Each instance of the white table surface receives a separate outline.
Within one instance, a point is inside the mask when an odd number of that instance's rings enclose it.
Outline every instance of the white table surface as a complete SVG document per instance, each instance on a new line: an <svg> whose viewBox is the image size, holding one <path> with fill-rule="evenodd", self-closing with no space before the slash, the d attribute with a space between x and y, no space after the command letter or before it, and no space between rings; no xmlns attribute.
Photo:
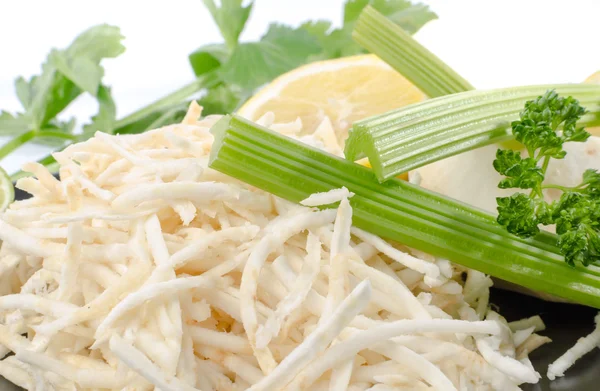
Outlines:
<svg viewBox="0 0 600 391"><path fill-rule="evenodd" d="M220 35L200 0L143 1L139 0L106 0L99 2L75 0L33 0L13 1L3 0L0 19L0 110L20 110L13 88L13 80L17 75L29 76L37 72L51 47L65 47L78 33L95 24L106 23L120 26L125 37L126 53L116 59L105 62L106 82L113 87L119 115L125 115L191 81L193 76L187 61L187 54L203 44L220 41ZM600 0L424 0L439 15L439 19L428 24L416 36L421 42L479 88L490 88L524 84L578 82L600 68ZM343 0L257 0L252 17L241 39L252 40L260 37L269 23L275 21L295 26L308 19L328 19L340 25ZM15 171L24 161L38 158L48 153L45 147L27 145L0 163L9 171ZM73 115L85 121L95 112L96 106L90 97L82 97L63 114L67 117Z"/></svg>

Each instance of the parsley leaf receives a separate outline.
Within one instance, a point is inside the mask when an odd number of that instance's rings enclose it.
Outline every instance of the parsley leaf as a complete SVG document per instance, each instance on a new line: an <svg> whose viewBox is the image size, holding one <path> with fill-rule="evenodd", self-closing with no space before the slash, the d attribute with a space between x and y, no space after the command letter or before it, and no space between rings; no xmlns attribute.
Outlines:
<svg viewBox="0 0 600 391"><path fill-rule="evenodd" d="M341 28L333 29L330 21L309 21L296 28L279 24L271 24L267 32L256 42L238 43L238 38L244 27L252 6L252 1L245 8L240 0L222 0L219 8L213 0L203 0L220 29L225 40L225 44L214 44L203 46L190 54L189 60L196 77L215 70L221 80L214 88L221 88L216 92L207 91L203 104L208 104L215 108L214 102L219 101L218 107L238 107L231 101L224 105L224 99L233 99L233 94L224 94L228 91L244 91L238 96L243 96L285 72L308 62L358 54L365 52L352 38L352 30L356 19L365 6L370 4L410 32L415 32L428 21L437 17L423 4L413 4L407 0L349 0L344 6L344 24Z"/></svg>
<svg viewBox="0 0 600 391"><path fill-rule="evenodd" d="M523 159L519 152L508 150L498 150L493 164L496 171L507 177L499 183L499 188L512 188L531 189L531 194L516 193L509 197L497 197L498 213L497 221L510 232L521 237L530 237L539 233L539 225L548 225L555 224L558 237L557 244L569 265L581 264L585 266L600 259L600 174L595 170L589 169L584 172L580 185L571 188L543 183L545 175L550 159L563 159L567 153L562 149L565 142L583 142L591 135L582 127L578 127L577 122L587 111L580 106L578 101L571 97L560 97L553 91L548 91L544 95L526 103L519 120L512 123L512 130L517 141L523 144L529 156ZM549 204L545 201L543 192L544 188L554 188L563 192L559 201Z"/></svg>
<svg viewBox="0 0 600 391"><path fill-rule="evenodd" d="M297 29L280 24L275 23L270 25L268 30L261 39L261 42L268 42L281 47L287 50L287 55L290 61L299 64L306 62L307 58L321 51L321 47L318 41L304 29Z"/></svg>
<svg viewBox="0 0 600 391"><path fill-rule="evenodd" d="M55 50L53 50L50 54L49 60L58 71L82 90L87 92L95 96L97 92L99 83L103 75L102 69L90 59L83 57L75 57L71 58L66 55L66 53Z"/></svg>
<svg viewBox="0 0 600 391"><path fill-rule="evenodd" d="M348 0L344 6L343 20L344 26L357 20L360 14L364 8L372 2L372 0Z"/></svg>
<svg viewBox="0 0 600 391"><path fill-rule="evenodd" d="M576 229L568 231L561 235L560 235L557 243L565 257L565 261L570 265L573 266L577 263L587 266L591 263L600 260L600 245L597 232L589 229L584 225L579 225Z"/></svg>
<svg viewBox="0 0 600 391"><path fill-rule="evenodd" d="M18 114L14 115L6 111L0 111L0 136L11 136L15 134L22 133L23 129L27 129L28 125L28 119L22 114Z"/></svg>
<svg viewBox="0 0 600 391"><path fill-rule="evenodd" d="M17 79L19 95L22 99L21 101L25 110L24 116L28 118L28 123L26 128L20 130L20 132L32 129L40 129L44 123L48 122L64 109L76 98L80 95L81 91L69 80L62 75L50 64L47 61L42 67L42 73L38 76L34 76L28 81L21 79Z"/></svg>
<svg viewBox="0 0 600 391"><path fill-rule="evenodd" d="M203 108L203 115L219 114L233 112L237 107L238 102L241 100L241 91L229 86L221 85L212 89L208 90L206 94L197 101Z"/></svg>
<svg viewBox="0 0 600 391"><path fill-rule="evenodd" d="M227 63L224 64L220 70L220 75L224 82L249 89L254 89L266 83L275 77L293 68L295 63L289 60L286 56L286 49L269 42L251 42L239 45L234 52ZM239 65L244 63L244 67Z"/></svg>
<svg viewBox="0 0 600 391"><path fill-rule="evenodd" d="M352 33L355 23L363 9L368 5L372 5L377 10L411 34L415 33L427 22L437 18L436 14L429 10L427 6L419 3L414 4L406 0L348 0L344 7L343 27L336 29L331 29L331 23L326 21L305 22L301 27L318 40L322 48L321 53L311 59L329 59L365 53L364 49L353 40Z"/></svg>
<svg viewBox="0 0 600 391"><path fill-rule="evenodd" d="M426 23L432 20L437 19L437 15L429 9L427 5L418 3L410 6L398 11L392 12L388 15L388 18L400 26L406 31L411 34L415 33ZM378 10L376 1L373 7ZM385 14L385 11L379 11L384 14Z"/></svg>
<svg viewBox="0 0 600 391"><path fill-rule="evenodd" d="M582 182L580 191L591 196L600 197L600 174L597 170L591 169L587 169L584 173L582 177Z"/></svg>
<svg viewBox="0 0 600 391"><path fill-rule="evenodd" d="M125 49L120 42L123 37L117 27L106 25L100 25L92 28L79 35L71 45L65 50L53 50L50 54L49 58L51 63L58 71L82 90L96 96L104 73L104 69L100 64L101 60L105 58L113 58L118 56L123 53Z"/></svg>
<svg viewBox="0 0 600 391"><path fill-rule="evenodd" d="M308 21L297 28L273 23L259 41L238 43L252 10L255 0L202 0L220 30L224 42L202 46L187 57L197 79L137 111L116 121L116 109L108 88L102 85L104 70L101 65L102 59L119 56L125 50L121 44L122 37L118 28L106 25L96 26L80 34L68 48L52 50L42 67L42 73L27 80L19 77L15 82L16 94L23 107L22 113L0 112L0 135L21 137L3 150L0 159L15 148L22 144L21 140L64 145L65 141L83 140L98 130L111 133L139 133L164 123L181 119L184 107L195 94L200 94L199 102L203 105L205 114L228 112L237 109L257 88L283 73L308 62L358 54L365 51L352 40L352 30L356 19L364 7L370 4L409 32L415 32L426 22L437 17L426 6L412 3L408 0L348 0L345 5L343 27L334 29L329 21ZM74 120L60 121L56 118L68 105L84 93L94 96L99 103L99 111L83 129L81 135L74 135ZM51 164L53 160L49 157L41 160L42 164Z"/></svg>
<svg viewBox="0 0 600 391"><path fill-rule="evenodd" d="M98 131L109 133L113 133L116 122L116 106L111 94L110 88L105 86L100 86L97 94L97 98L99 106L98 113L92 117L92 122L83 126L83 130L80 139L85 140L93 136Z"/></svg>
<svg viewBox="0 0 600 391"><path fill-rule="evenodd" d="M530 197L522 193L516 193L508 197L497 197L498 211L498 223L506 227L507 231L521 237L529 237L534 236L541 231L538 228L539 224L546 225L552 223L552 216L553 208L542 200Z"/></svg>
<svg viewBox="0 0 600 391"><path fill-rule="evenodd" d="M539 223L536 210L536 202L528 196L522 193L516 193L509 197L497 197L498 211L498 223L506 227L507 231L515 235L522 237L528 237L536 235L539 231L538 227Z"/></svg>
<svg viewBox="0 0 600 391"><path fill-rule="evenodd" d="M253 6L254 1L250 1L247 6L243 6L243 0L221 0L220 8L215 4L214 0L203 0L206 7L210 12L222 35L228 48L231 50L237 46L239 37L245 26Z"/></svg>
<svg viewBox="0 0 600 391"><path fill-rule="evenodd" d="M189 61L196 76L199 76L219 68L230 56L230 52L225 44L208 44L210 45L205 45L193 52L188 57Z"/></svg>
<svg viewBox="0 0 600 391"><path fill-rule="evenodd" d="M576 141L585 141L590 135L581 127L577 128L576 123L585 113L585 109L579 105L578 101L571 97L565 98L561 97L554 91L548 91L543 95L525 104L525 108L520 114L520 120L512 123L513 133L517 141L525 145L530 155L538 149L538 157L549 157L557 159L565 158L566 153L562 148L563 142ZM562 135L558 132L562 127Z"/></svg>
<svg viewBox="0 0 600 391"><path fill-rule="evenodd" d="M559 236L558 244L561 251L565 256L565 260L572 266L576 263L580 263L586 266L595 261L600 260L600 239L599 235L600 223L600 199L588 195L575 192L567 192L562 195L557 205L553 217L556 224L556 231Z"/></svg>
<svg viewBox="0 0 600 391"><path fill-rule="evenodd" d="M509 150L501 150L500 148L497 152L493 165L497 172L508 177L500 182L498 187L503 189L510 188L533 189L540 185L544 178L542 170L537 164L536 160L532 158L521 158L520 152Z"/></svg>
<svg viewBox="0 0 600 391"><path fill-rule="evenodd" d="M321 48L317 41L304 30L291 28L286 26L272 24L267 32L259 42L242 43L235 48L227 62L223 64L220 73L224 82L238 86L245 90L252 90L270 81L274 78L304 63L309 56L319 53Z"/></svg>
<svg viewBox="0 0 600 391"><path fill-rule="evenodd" d="M42 66L42 74L33 77L28 81L21 77L15 79L15 87L17 95L24 109L23 113L12 114L13 119L8 121L9 114L3 112L0 122L0 134L7 135L14 135L29 131L40 131L44 129L55 130L66 133L72 133L74 128L74 121L59 122L55 117L83 92L87 92L94 96L98 94L104 72L100 62L105 58L117 57L125 50L120 41L124 38L117 27L106 25L100 25L91 28L79 35L68 48L61 50L53 49L49 55L47 60ZM49 138L34 138L33 141L48 143Z"/></svg>
<svg viewBox="0 0 600 391"><path fill-rule="evenodd" d="M318 20L316 21L307 21L300 25L299 29L303 30L307 32L318 41L322 48L326 47L328 43L327 38L332 30L332 24L330 21L322 20Z"/></svg>

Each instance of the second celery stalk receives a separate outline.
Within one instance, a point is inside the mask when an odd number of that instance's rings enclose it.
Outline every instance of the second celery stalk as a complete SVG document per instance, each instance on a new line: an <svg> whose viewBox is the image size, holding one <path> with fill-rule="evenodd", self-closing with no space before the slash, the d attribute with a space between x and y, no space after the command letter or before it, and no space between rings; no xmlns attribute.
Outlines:
<svg viewBox="0 0 600 391"><path fill-rule="evenodd" d="M354 123L345 147L345 157L353 161L367 156L379 181L384 181L399 174L454 155L483 146L511 139L510 122L516 120L526 101L533 99L552 89L564 96L572 96L588 109L588 114L578 123L583 126L591 126L600 123L600 85L571 84L573 85L547 85L516 87L487 91L469 91L432 99L362 120Z"/></svg>
<svg viewBox="0 0 600 391"><path fill-rule="evenodd" d="M473 86L432 53L420 44L398 25L389 20L371 6L367 6L362 12L353 31L353 39L370 52L378 56L410 81L428 96L432 98L465 91L474 90Z"/></svg>
<svg viewBox="0 0 600 391"><path fill-rule="evenodd" d="M590 111L580 124L586 126L600 124L600 86L568 85L552 85L510 88L491 91L470 91L474 88L463 78L399 27L371 7L366 7L361 14L353 32L353 39L364 47L381 58L433 99L359 121L352 126L345 150L346 158L353 161L367 156L378 180L383 181L424 165L479 147L511 139L510 122L517 119L525 101L533 99L551 89L564 96L573 96Z"/></svg>
<svg viewBox="0 0 600 391"><path fill-rule="evenodd" d="M215 140L211 153L210 166L219 171L288 200L298 202L311 194L345 186L355 194L350 201L354 209L353 225L390 239L514 283L594 307L600 308L600 268L592 265L587 268L567 266L557 248L555 235L544 234L532 239L520 239L508 233L496 223L494 217L480 210L402 181L393 179L383 184L378 183L373 172L369 169L311 147L252 123L235 115L223 118L213 129Z"/></svg>

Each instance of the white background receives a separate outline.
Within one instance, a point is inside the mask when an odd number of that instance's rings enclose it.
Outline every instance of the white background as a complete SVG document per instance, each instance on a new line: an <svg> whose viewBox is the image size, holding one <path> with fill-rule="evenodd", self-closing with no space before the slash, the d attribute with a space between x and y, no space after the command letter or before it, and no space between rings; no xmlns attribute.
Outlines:
<svg viewBox="0 0 600 391"><path fill-rule="evenodd" d="M78 33L95 24L107 23L119 26L125 38L126 52L118 58L105 62L106 82L113 87L119 115L123 116L191 81L193 76L187 61L187 54L201 45L220 41L220 34L200 0L174 0L164 1L120 0L86 1L78 0L0 0L0 109L12 111L21 109L13 88L13 80L17 75L29 76L37 72L51 47L66 47ZM579 82L600 68L600 0L424 0L439 15L439 19L428 24L416 35L417 39L480 89L525 84ZM257 0L242 40L258 39L270 23L275 21L295 26L308 19L328 19L340 25L343 0ZM9 171L15 171L23 161L43 156L46 152L42 147L26 146L0 163ZM92 100L84 98L76 102L65 114L87 120L97 108Z"/></svg>

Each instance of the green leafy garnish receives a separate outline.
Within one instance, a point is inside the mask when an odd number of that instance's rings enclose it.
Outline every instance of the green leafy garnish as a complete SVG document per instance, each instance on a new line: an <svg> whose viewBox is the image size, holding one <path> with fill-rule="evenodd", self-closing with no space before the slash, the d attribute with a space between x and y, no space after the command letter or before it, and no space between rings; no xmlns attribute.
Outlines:
<svg viewBox="0 0 600 391"><path fill-rule="evenodd" d="M210 45L205 45L195 51L189 55L189 61L196 76L199 76L217 69L226 61L229 56L229 50L225 44L208 44Z"/></svg>
<svg viewBox="0 0 600 391"><path fill-rule="evenodd" d="M120 42L122 38L117 27L104 25L94 27L83 33L66 49L52 51L43 67L42 74L27 81L19 77L15 83L16 93L24 108L22 113L0 112L0 135L15 137L0 149L0 159L24 143L30 141L44 143L57 147L64 147L70 142L86 140L97 131L120 134L139 133L160 126L181 121L191 100L195 97L204 108L203 115L218 114L234 111L260 87L281 74L308 62L366 52L352 40L351 34L358 15L364 7L370 4L410 33L415 32L424 24L437 16L425 6L405 0L349 0L344 9L344 25L335 30L329 21L309 21L296 28L280 24L271 24L265 34L257 42L239 42L253 8L254 1L234 0L202 0L221 32L224 42L204 45L189 55L189 61L197 79L158 100L120 119L116 115L116 107L110 95L110 89L102 83L104 71L101 65L102 59L119 56L124 49ZM79 132L74 120L60 121L56 118L66 107L84 93L94 96L99 106L98 113ZM39 162L55 170L55 160L48 155ZM24 174L20 172L13 175L13 180Z"/></svg>
<svg viewBox="0 0 600 391"><path fill-rule="evenodd" d="M541 168L537 166L536 160L532 158L522 158L520 152L512 150L497 150L496 159L493 164L496 171L503 175L508 177L501 181L498 186L503 189L510 188L519 188L524 189L533 188L539 185L544 180L544 175Z"/></svg>
<svg viewBox="0 0 600 391"><path fill-rule="evenodd" d="M245 90L252 90L268 82L274 78L306 62L309 57L320 52L319 43L305 31L280 25L271 25L268 31L259 42L242 43L235 48L227 62L222 65L221 74L224 83L241 87Z"/></svg>
<svg viewBox="0 0 600 391"><path fill-rule="evenodd" d="M83 126L83 131L80 138L84 140L92 136L97 131L111 133L115 126L116 120L116 106L111 94L110 87L100 86L97 94L97 98L99 107L96 115L92 117L92 122Z"/></svg>
<svg viewBox="0 0 600 391"><path fill-rule="evenodd" d="M23 107L23 112L12 114L5 112L0 113L0 135L16 137L8 144L10 148L3 147L0 153L0 159L21 145L18 141L29 140L55 145L64 144L65 140L76 139L73 133L75 126L74 120L60 121L55 117L84 92L96 97L100 105L104 105L103 101L110 100L110 90L103 87L101 83L104 72L101 63L103 59L116 57L125 51L120 41L124 38L117 27L106 25L100 25L91 28L78 36L68 48L61 50L53 49L42 67L42 73L33 77L29 80L20 77L15 80L16 93Z"/></svg>
<svg viewBox="0 0 600 391"><path fill-rule="evenodd" d="M204 110L210 113L227 113L232 112L237 108L236 104L241 100L242 91L233 87L229 87L224 85L220 85L207 91L205 95L198 100L198 103L202 106Z"/></svg>
<svg viewBox="0 0 600 391"><path fill-rule="evenodd" d="M518 121L513 121L511 125L515 139L523 145L529 157L522 158L520 152L498 149L493 165L496 171L507 177L499 183L499 187L504 189L511 188L530 189L530 194L516 193L509 197L497 197L498 209L498 223L506 227L508 232L524 238L536 235L540 232L539 225L555 225L558 236L557 244L567 263L572 266L579 263L585 266L600 259L600 174L595 170L586 170L579 185L574 187L567 187L543 183L550 159L562 159L567 155L562 146L567 142L583 142L591 136L578 122L587 111L571 96L564 98L551 89L543 95L526 103ZM559 200L550 204L544 200L543 190L550 188L561 190L562 194Z"/></svg>
<svg viewBox="0 0 600 391"><path fill-rule="evenodd" d="M280 75L303 64L313 61L366 53L352 38L352 32L359 14L366 6L371 5L410 33L416 32L427 22L437 17L426 5L414 4L406 0L349 0L344 7L344 25L337 29L332 28L331 22L322 20L305 22L297 28L279 24L271 24L259 41L238 43L239 37L244 28L253 2L244 7L241 0L222 1L219 9L212 0L204 0L221 32L226 42L203 46L189 55L189 61L197 77L209 72L216 72L220 80L214 88L219 88L218 94L208 90L207 96L218 96L221 104L205 108L237 107L243 97L249 96L252 91ZM228 15L227 20L223 21L223 15ZM225 90L233 93L224 94Z"/></svg>
<svg viewBox="0 0 600 391"><path fill-rule="evenodd" d="M215 4L214 0L203 0L206 7L210 12L220 31L226 43L227 47L231 50L237 45L239 37L243 30L248 19L253 6L253 1L249 2L249 4L243 7L243 0L220 0L221 6L219 7Z"/></svg>

